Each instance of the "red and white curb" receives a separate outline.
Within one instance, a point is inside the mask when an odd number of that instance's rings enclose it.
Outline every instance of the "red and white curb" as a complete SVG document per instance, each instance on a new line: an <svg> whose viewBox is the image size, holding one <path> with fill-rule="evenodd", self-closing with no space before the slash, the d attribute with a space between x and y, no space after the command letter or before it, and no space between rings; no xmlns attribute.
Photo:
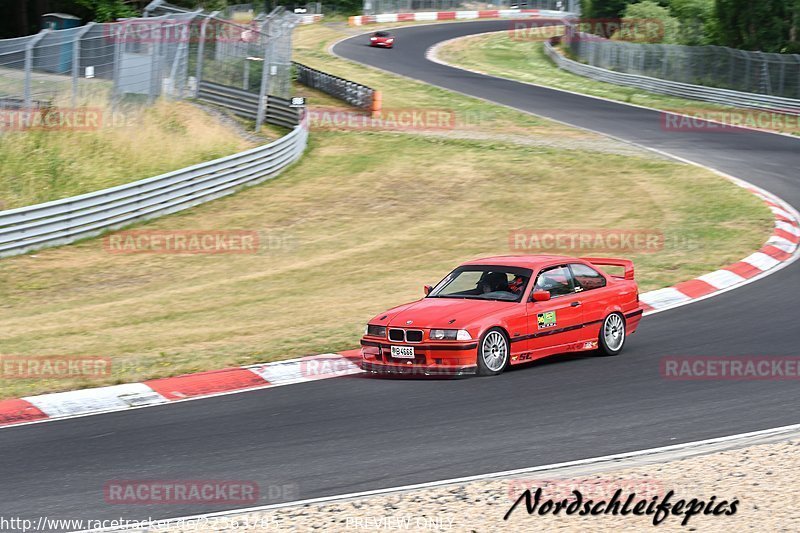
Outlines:
<svg viewBox="0 0 800 533"><path fill-rule="evenodd" d="M362 372L358 365L359 349L345 352L316 355L297 359L199 373L135 383L41 395L0 401L0 427L96 414L215 396L264 388L319 380ZM791 206L772 194L741 180L728 177L736 184L748 190L763 200L775 216L773 233L762 248L734 264L677 285L640 294L640 301L647 315L673 308L731 290L768 274L798 257L800 238L800 216Z"/></svg>
<svg viewBox="0 0 800 533"><path fill-rule="evenodd" d="M651 291L640 295L640 301L647 314L665 310L734 289L757 279L797 258L800 235L800 215L786 202L766 191L741 180L727 176L735 184L746 189L764 201L775 216L773 233L761 249L735 263L697 278L679 283L675 286Z"/></svg>
<svg viewBox="0 0 800 533"><path fill-rule="evenodd" d="M358 365L359 349L345 352L317 355L296 359L146 381L142 383L135 383L41 395L0 401L0 427L117 411L278 386L319 380L362 372ZM741 286L767 274L797 257L800 240L800 215L790 206L772 194L745 182L731 178L738 185L745 188L766 202L775 217L774 233L760 250L731 265L677 285L640 294L640 301L647 315L690 303Z"/></svg>
<svg viewBox="0 0 800 533"><path fill-rule="evenodd" d="M350 26L358 26L376 23L386 23L420 21L421 22L455 20L466 20L500 18L551 17L559 17L570 16L568 12L531 9L509 9L507 10L472 10L431 12L397 13L359 16L352 16L348 18Z"/></svg>
<svg viewBox="0 0 800 533"><path fill-rule="evenodd" d="M361 350L351 350L340 353L330 353L283 361L185 375L142 382L40 395L0 401L0 427L38 422L62 418L71 418L215 396L271 387L307 382L363 372L358 365Z"/></svg>
<svg viewBox="0 0 800 533"><path fill-rule="evenodd" d="M338 353L330 353L288 360L152 380L142 382L48 394L0 401L0 428L66 418L71 418L191 400L278 386L287 385L362 373L359 365L360 349ZM640 294L640 301L647 315L684 305L728 291L767 275L798 258L800 238L800 215L788 204L770 193L741 180L726 176L737 185L745 188L766 202L775 217L773 233L762 248L734 264L677 285Z"/></svg>
<svg viewBox="0 0 800 533"><path fill-rule="evenodd" d="M323 14L309 14L307 15L301 15L300 20L301 25L313 24L319 22L323 19Z"/></svg>

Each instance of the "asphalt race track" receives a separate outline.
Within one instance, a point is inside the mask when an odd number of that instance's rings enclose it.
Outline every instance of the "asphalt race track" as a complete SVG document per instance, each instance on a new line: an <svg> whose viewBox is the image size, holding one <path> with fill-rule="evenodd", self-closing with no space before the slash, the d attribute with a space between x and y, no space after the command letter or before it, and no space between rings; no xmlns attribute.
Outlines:
<svg viewBox="0 0 800 533"><path fill-rule="evenodd" d="M0 430L0 498L3 516L78 518L164 518L217 510L209 507L108 505L104 502L103 485L113 479L205 479L252 480L261 484L262 504L382 488L571 460L709 438L799 423L797 382L666 381L659 376L659 358L668 355L798 355L800 264L796 263L769 277L713 298L646 318L620 357L613 358L569 357L533 365L492 378L452 380L404 380L346 377L144 409ZM394 50L370 49L363 35L339 43L333 50L339 55L428 82L656 148L713 167L756 184L800 207L800 140L759 132L711 133L675 133L661 130L660 113L465 72L427 61L423 54L432 44L459 36L508 28L508 20L432 25L395 30L398 42ZM635 201L619 190L619 202Z"/></svg>

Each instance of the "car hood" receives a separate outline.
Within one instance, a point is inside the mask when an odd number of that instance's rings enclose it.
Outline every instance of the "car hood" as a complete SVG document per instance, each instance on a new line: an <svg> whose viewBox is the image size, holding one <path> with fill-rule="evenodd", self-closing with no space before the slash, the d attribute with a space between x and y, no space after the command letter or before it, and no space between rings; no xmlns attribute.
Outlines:
<svg viewBox="0 0 800 533"><path fill-rule="evenodd" d="M516 304L512 302L482 300L450 298L426 298L394 308L374 318L370 323L398 327L409 327L425 329L436 328L461 329L469 327L472 322L494 312L503 311Z"/></svg>

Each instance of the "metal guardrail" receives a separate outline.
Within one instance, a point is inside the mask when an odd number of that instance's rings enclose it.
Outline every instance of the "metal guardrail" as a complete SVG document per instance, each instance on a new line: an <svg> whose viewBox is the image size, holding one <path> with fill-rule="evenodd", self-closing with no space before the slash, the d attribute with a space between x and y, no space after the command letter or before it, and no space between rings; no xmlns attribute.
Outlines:
<svg viewBox="0 0 800 533"><path fill-rule="evenodd" d="M376 91L371 88L312 68L297 62L293 62L297 81L302 84L321 91L356 107L368 110L373 109L373 102Z"/></svg>
<svg viewBox="0 0 800 533"><path fill-rule="evenodd" d="M800 100L731 90L683 83L634 74L613 71L581 63L565 57L556 50L551 42L545 42L544 48L546 53L558 67L569 72L596 80L619 85L633 87L655 93L684 98L743 108L767 110L792 115L800 115Z"/></svg>
<svg viewBox="0 0 800 533"><path fill-rule="evenodd" d="M296 126L289 134L268 144L236 154L136 182L61 200L0 212L0 257L12 256L47 247L66 244L134 223L172 213L230 194L243 187L253 185L274 177L300 157L306 146L308 131L304 126Z"/></svg>
<svg viewBox="0 0 800 533"><path fill-rule="evenodd" d="M199 84L197 96L199 100L228 109L238 116L256 121L258 114L259 95L240 89L205 81ZM265 121L271 124L289 128L297 126L300 121L299 109L290 107L291 100L268 94L266 98L267 103L265 117Z"/></svg>

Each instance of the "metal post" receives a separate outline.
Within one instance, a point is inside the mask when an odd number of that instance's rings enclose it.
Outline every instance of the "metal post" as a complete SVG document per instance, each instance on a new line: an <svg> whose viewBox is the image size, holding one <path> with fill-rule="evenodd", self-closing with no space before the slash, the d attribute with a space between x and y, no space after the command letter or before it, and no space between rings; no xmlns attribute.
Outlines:
<svg viewBox="0 0 800 533"><path fill-rule="evenodd" d="M200 84L202 78L202 74L204 55L205 41L208 23L218 15L221 11L214 11L202 21L200 35L197 54L196 77L196 82L195 97L198 96Z"/></svg>
<svg viewBox="0 0 800 533"><path fill-rule="evenodd" d="M85 25L81 31L77 33L73 42L72 73L72 104L73 108L77 106L78 80L80 76L80 48L81 40L96 23L90 22Z"/></svg>
<svg viewBox="0 0 800 533"><path fill-rule="evenodd" d="M124 26L122 28L122 32L118 31L119 25L115 26L112 26L112 34L115 35L114 44L114 58L112 67L113 71L113 80L111 100L112 114L116 111L116 106L121 92L120 83L121 48L120 43L126 30Z"/></svg>
<svg viewBox="0 0 800 533"><path fill-rule="evenodd" d="M266 35L266 41L264 49L264 59L262 67L262 76L259 94L257 114L255 128L256 133L260 131L264 121L266 110L266 104L267 88L270 76L270 60L272 44L272 14L270 14L262 26L262 33Z"/></svg>
<svg viewBox="0 0 800 533"><path fill-rule="evenodd" d="M24 104L26 109L30 109L32 105L32 91L31 87L32 81L33 57L34 46L50 31L45 29L32 37L26 44L25 48L24 71Z"/></svg>
<svg viewBox="0 0 800 533"><path fill-rule="evenodd" d="M160 91L159 83L161 83L160 79L161 67L161 40L163 37L163 32L161 32L158 39L154 39L151 48L152 58L150 87L148 93L148 103L153 103Z"/></svg>

